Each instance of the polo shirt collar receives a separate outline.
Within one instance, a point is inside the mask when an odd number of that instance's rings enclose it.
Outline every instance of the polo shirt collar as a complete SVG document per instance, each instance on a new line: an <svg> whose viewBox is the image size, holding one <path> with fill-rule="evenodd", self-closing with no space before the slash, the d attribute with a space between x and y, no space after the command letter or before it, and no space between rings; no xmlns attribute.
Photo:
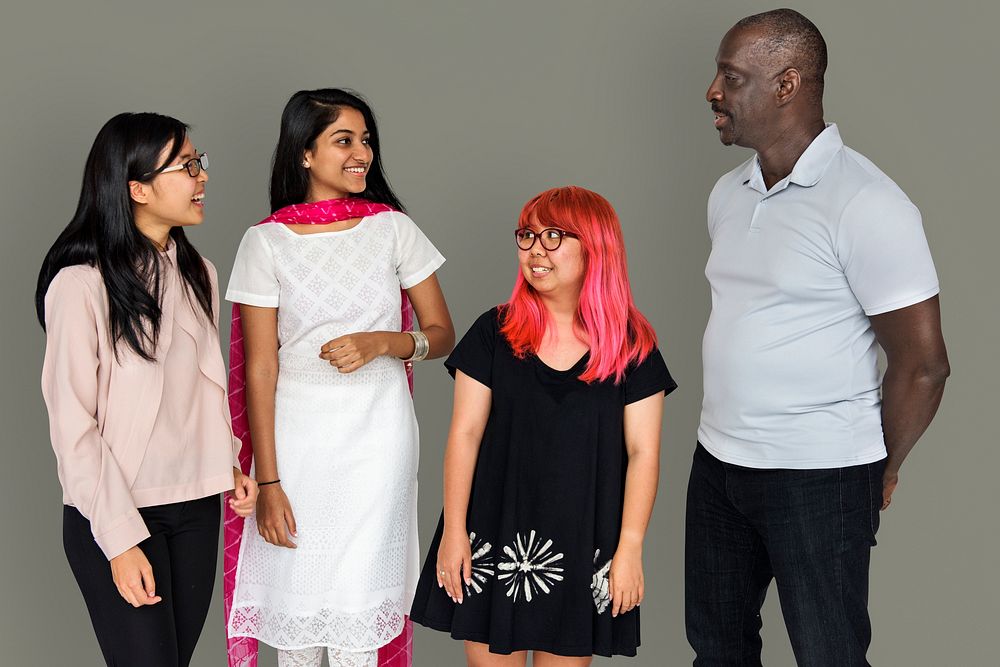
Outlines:
<svg viewBox="0 0 1000 667"><path fill-rule="evenodd" d="M833 158L844 146L837 125L829 122L826 127L810 144L796 162L791 173L779 183L776 191L783 189L790 183L809 188L819 182ZM763 179L758 156L756 155L748 164L742 176L742 183L762 193L767 192Z"/></svg>

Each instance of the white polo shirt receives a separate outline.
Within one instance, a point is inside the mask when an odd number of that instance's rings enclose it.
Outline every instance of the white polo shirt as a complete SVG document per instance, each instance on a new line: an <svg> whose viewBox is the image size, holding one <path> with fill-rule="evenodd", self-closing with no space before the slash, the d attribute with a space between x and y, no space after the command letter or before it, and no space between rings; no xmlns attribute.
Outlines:
<svg viewBox="0 0 1000 667"><path fill-rule="evenodd" d="M843 467L877 461L886 455L881 426L880 384L875 337L867 317L913 305L939 293L938 281L918 211L898 186L868 159L843 145L837 126L830 123L799 158L790 175L767 191L756 156L719 179L708 200L708 223L713 248L705 270L712 291L712 310L703 341L704 399L698 437L703 446L720 460L746 467L808 469Z"/></svg>

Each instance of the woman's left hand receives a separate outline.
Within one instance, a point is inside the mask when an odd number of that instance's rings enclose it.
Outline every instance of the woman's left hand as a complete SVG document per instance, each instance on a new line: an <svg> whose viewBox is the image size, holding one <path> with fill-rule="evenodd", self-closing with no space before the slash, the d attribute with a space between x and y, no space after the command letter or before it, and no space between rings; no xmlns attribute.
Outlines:
<svg viewBox="0 0 1000 667"><path fill-rule="evenodd" d="M377 357L387 353L388 346L384 336L379 332L356 332L333 339L322 345L320 355L322 359L326 360L341 373L350 373L360 368Z"/></svg>
<svg viewBox="0 0 1000 667"><path fill-rule="evenodd" d="M256 482L251 478L243 474L240 469L233 467L235 489L229 492L229 506L237 515L245 518L251 514L255 506L257 497L258 489Z"/></svg>
<svg viewBox="0 0 1000 667"><path fill-rule="evenodd" d="M642 548L619 546L612 559L609 575L609 586L612 600L611 609L612 617L628 612L640 604L644 596L644 582L641 553Z"/></svg>

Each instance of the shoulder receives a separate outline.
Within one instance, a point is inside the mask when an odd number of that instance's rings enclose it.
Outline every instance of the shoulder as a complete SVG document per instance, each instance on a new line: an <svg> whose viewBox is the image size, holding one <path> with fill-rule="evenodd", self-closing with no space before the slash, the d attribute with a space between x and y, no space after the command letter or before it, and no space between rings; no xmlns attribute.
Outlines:
<svg viewBox="0 0 1000 667"><path fill-rule="evenodd" d="M240 244L240 251L245 252L271 252L279 242L287 237L289 233L283 229L284 225L280 223L267 223L265 224L258 224L250 227L245 231Z"/></svg>
<svg viewBox="0 0 1000 667"><path fill-rule="evenodd" d="M244 234L244 239L265 242L270 242L274 239L283 236L286 230L282 229L284 225L278 222L258 224L248 227Z"/></svg>
<svg viewBox="0 0 1000 667"><path fill-rule="evenodd" d="M47 325L52 323L54 314L61 313L72 319L81 317L83 313L90 313L84 317L97 317L99 313L105 313L107 297L103 279L99 269L86 265L75 265L61 269L49 284L44 299Z"/></svg>
<svg viewBox="0 0 1000 667"><path fill-rule="evenodd" d="M647 354L640 359L633 359L628 365L626 369L626 376L641 368L653 366L665 366L664 360L659 348L655 345Z"/></svg>
<svg viewBox="0 0 1000 667"><path fill-rule="evenodd" d="M752 156L728 172L719 177L714 186L712 192L712 196L723 194L728 191L742 185L748 177L756 156Z"/></svg>
<svg viewBox="0 0 1000 667"><path fill-rule="evenodd" d="M381 222L389 223L397 233L406 233L411 231L417 229L417 225L409 215L400 211L390 210L377 213L371 217L375 220Z"/></svg>
<svg viewBox="0 0 1000 667"><path fill-rule="evenodd" d="M849 206L867 205L878 206L882 205L912 207L912 203L900 187L886 174L868 158L860 153L845 146L841 153L839 181L849 190L846 194L850 197Z"/></svg>
<svg viewBox="0 0 1000 667"><path fill-rule="evenodd" d="M498 305L484 312L478 317L474 326L479 326L498 331L502 323L503 315L503 306Z"/></svg>
<svg viewBox="0 0 1000 667"><path fill-rule="evenodd" d="M898 185L879 171L880 175L872 174L862 182L858 183L856 189L849 193L849 198L845 203L840 216L841 225L849 227L854 224L863 223L867 224L896 222L921 224L920 212Z"/></svg>
<svg viewBox="0 0 1000 667"><path fill-rule="evenodd" d="M467 330L467 335L474 335L483 340L494 339L499 334L502 323L502 306L496 306L480 314Z"/></svg>
<svg viewBox="0 0 1000 667"><path fill-rule="evenodd" d="M213 262L204 256L200 256L210 277L213 281L218 279L218 272L216 267Z"/></svg>
<svg viewBox="0 0 1000 667"><path fill-rule="evenodd" d="M99 292L103 287L103 280L100 270L93 266L81 264L62 268L53 279L48 288L47 295L70 296L90 296Z"/></svg>

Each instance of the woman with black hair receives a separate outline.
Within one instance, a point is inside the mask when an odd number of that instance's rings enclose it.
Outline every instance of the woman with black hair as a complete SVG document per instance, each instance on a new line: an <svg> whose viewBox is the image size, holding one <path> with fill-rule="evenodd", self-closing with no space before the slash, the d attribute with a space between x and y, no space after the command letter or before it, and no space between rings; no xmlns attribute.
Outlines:
<svg viewBox="0 0 1000 667"><path fill-rule="evenodd" d="M77 212L47 254L38 279L35 308L47 336L42 385L65 503L63 533L66 555L83 594L107 665L188 666L209 608L215 578L221 492L230 491L229 508L242 515L251 513L257 486L239 470L226 399L226 380L217 331L218 292L216 270L187 240L182 228L202 223L208 156L196 153L183 122L153 113L126 113L113 117L100 131L88 156Z"/></svg>
<svg viewBox="0 0 1000 667"><path fill-rule="evenodd" d="M279 649L279 665L320 665L325 648L334 666L409 666L411 626L407 617L419 572L416 520L417 425L408 388L409 362L446 355L454 343L454 330L435 272L445 260L403 210L383 172L376 122L366 101L343 89L296 92L284 109L271 180L271 216L245 233L237 255L226 298L237 304L230 353L234 424L262 489L255 512L240 532L227 526L226 571L238 551L234 593L226 586L231 665L244 664L259 639ZM410 301L422 330L409 332Z"/></svg>

